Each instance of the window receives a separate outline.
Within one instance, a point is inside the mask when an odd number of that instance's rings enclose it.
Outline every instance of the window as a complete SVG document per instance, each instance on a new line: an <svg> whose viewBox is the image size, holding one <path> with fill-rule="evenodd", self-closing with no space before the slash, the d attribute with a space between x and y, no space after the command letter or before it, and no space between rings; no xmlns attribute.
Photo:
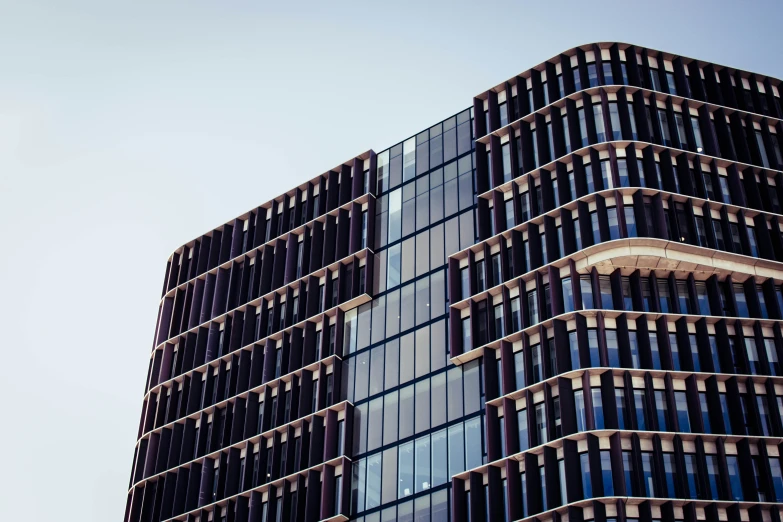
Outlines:
<svg viewBox="0 0 783 522"><path fill-rule="evenodd" d="M739 467L737 456L731 455L727 455L726 459L730 486L731 499L738 501L744 500L741 483Z"/></svg>
<svg viewBox="0 0 783 522"><path fill-rule="evenodd" d="M628 111L630 123L631 131L631 138L634 140L638 140L638 133L633 106L629 106L629 110ZM640 176L643 180L643 174L640 169Z"/></svg>
<svg viewBox="0 0 783 522"><path fill-rule="evenodd" d="M487 288L485 274L485 264L484 260L480 260L475 263L476 274L477 284L477 293L483 292Z"/></svg>
<svg viewBox="0 0 783 522"><path fill-rule="evenodd" d="M562 113L561 118L565 141L565 150L568 155L572 150L570 140L569 127L567 115L566 113Z"/></svg>
<svg viewBox="0 0 783 522"><path fill-rule="evenodd" d="M629 426L627 425L626 420L625 392L624 388L615 388L615 394L616 406L618 418L618 425L619 429L628 429Z"/></svg>
<svg viewBox="0 0 783 522"><path fill-rule="evenodd" d="M676 470L675 457L673 453L663 453L664 475L667 492L664 496L670 498L676 498L677 496L675 485L675 478Z"/></svg>
<svg viewBox="0 0 783 522"><path fill-rule="evenodd" d="M569 339L570 354L571 364L571 369L574 370L581 368L579 350L576 331L571 331L568 333Z"/></svg>
<svg viewBox="0 0 783 522"><path fill-rule="evenodd" d="M659 308L661 313L670 313L672 309L672 303L668 283L665 281L658 281L659 304Z"/></svg>
<svg viewBox="0 0 783 522"><path fill-rule="evenodd" d="M527 414L527 409L522 409L517 411L517 420L518 424L519 436L520 451L526 451L529 447L528 423Z"/></svg>
<svg viewBox="0 0 783 522"><path fill-rule="evenodd" d="M466 299L470 296L470 292L469 277L470 279L469 267L460 268L461 293L461 299Z"/></svg>
<svg viewBox="0 0 783 522"><path fill-rule="evenodd" d="M593 244L599 244L601 241L600 232L600 228L598 220L597 212L593 210L590 214L590 218L593 235Z"/></svg>
<svg viewBox="0 0 783 522"><path fill-rule="evenodd" d="M566 277L561 279L561 283L563 295L564 309L566 313L574 311L573 291L570 277Z"/></svg>
<svg viewBox="0 0 783 522"><path fill-rule="evenodd" d="M776 348L774 339L766 338L764 340L765 349L770 369L771 374L777 376L783 375L781 365L778 356Z"/></svg>
<svg viewBox="0 0 783 522"><path fill-rule="evenodd" d="M586 310L595 308L593 297L592 288L591 277L588 275L580 275L580 290L582 298L583 308Z"/></svg>
<svg viewBox="0 0 783 522"><path fill-rule="evenodd" d="M673 145L670 133L669 126L668 116L666 110L662 109L658 109L659 129L662 137L663 145L671 147Z"/></svg>
<svg viewBox="0 0 783 522"><path fill-rule="evenodd" d="M534 168L538 168L539 164L538 143L537 142L536 129L531 129L531 133L533 150L532 149L533 157L533 164Z"/></svg>
<svg viewBox="0 0 783 522"><path fill-rule="evenodd" d="M577 432L584 432L586 429L585 406L584 399L584 393L582 389L574 391L574 396L576 416Z"/></svg>
<svg viewBox="0 0 783 522"><path fill-rule="evenodd" d="M760 155L762 163L765 169L770 167L770 163L768 158L766 149L765 145L761 131L756 130L754 134Z"/></svg>
<svg viewBox="0 0 783 522"><path fill-rule="evenodd" d="M613 77L612 73L611 62L605 61L602 64L602 68L604 76L604 85L610 85L615 83Z"/></svg>
<svg viewBox="0 0 783 522"><path fill-rule="evenodd" d="M508 123L508 108L506 102L502 102L504 103L499 104L500 126L501 127L506 126Z"/></svg>
<svg viewBox="0 0 783 522"><path fill-rule="evenodd" d="M760 311L760 317L765 319L769 318L768 311L764 294L763 290L761 285L756 285L756 290Z"/></svg>
<svg viewBox="0 0 783 522"><path fill-rule="evenodd" d="M656 390L654 393L658 426L659 431L673 431L669 425L668 416L668 406L666 401L665 392Z"/></svg>
<svg viewBox="0 0 783 522"><path fill-rule="evenodd" d="M774 491L775 499L769 499L772 500L776 500L780 503L783 499L783 471L781 470L780 457L771 457L768 459L772 480L772 490Z"/></svg>
<svg viewBox="0 0 783 522"><path fill-rule="evenodd" d="M678 301L680 309L680 313L687 314L691 314L693 313L690 301L688 288L687 287L687 283L684 281L677 281L676 285Z"/></svg>
<svg viewBox="0 0 783 522"><path fill-rule="evenodd" d="M749 311L743 285L741 284L734 284L733 287L735 300L737 308L736 312L738 317L749 317Z"/></svg>
<svg viewBox="0 0 783 522"><path fill-rule="evenodd" d="M666 71L666 75L668 90L669 88L669 93L676 96L678 94L677 92L675 80L673 73Z"/></svg>
<svg viewBox="0 0 783 522"><path fill-rule="evenodd" d="M541 346L539 342L538 344L531 346L532 368L533 375L532 376L533 382L540 382L544 378L543 359L542 361Z"/></svg>
<svg viewBox="0 0 783 522"><path fill-rule="evenodd" d="M546 443L548 440L547 436L546 419L546 406L543 402L535 405L535 412L536 426L538 438L537 444L541 444Z"/></svg>
<svg viewBox="0 0 783 522"><path fill-rule="evenodd" d="M757 375L762 374L761 370L760 363L757 346L754 337L746 337L744 338L750 373Z"/></svg>
<svg viewBox="0 0 783 522"><path fill-rule="evenodd" d="M622 131L619 114L618 106L617 102L610 102L608 105L609 108L610 120L612 128L612 140L622 140ZM605 63L604 66L609 65Z"/></svg>
<svg viewBox="0 0 783 522"><path fill-rule="evenodd" d="M612 475L612 469L610 453L608 450L602 450L600 453L601 468L604 496L614 496L613 480Z"/></svg>
<svg viewBox="0 0 783 522"><path fill-rule="evenodd" d="M506 225L506 229L510 229L515 226L514 209L514 205L513 198L505 201L504 205L505 211Z"/></svg>
<svg viewBox="0 0 783 522"><path fill-rule="evenodd" d="M553 161L555 157L554 148L554 141L552 132L552 123L551 121L546 124L547 136L548 147L549 153L549 161ZM556 206L560 206L557 203Z"/></svg>
<svg viewBox="0 0 783 522"><path fill-rule="evenodd" d="M653 90L662 92L659 73L658 69L654 67L649 67L650 77L650 81L651 89Z"/></svg>
<svg viewBox="0 0 783 522"><path fill-rule="evenodd" d="M686 130L684 125L684 121L682 113L674 111L675 122L679 140L681 145L681 148L687 150L689 149Z"/></svg>
<svg viewBox="0 0 783 522"><path fill-rule="evenodd" d="M773 429L767 397L765 394L760 394L756 396L757 407L763 436L773 436Z"/></svg>
<svg viewBox="0 0 783 522"><path fill-rule="evenodd" d="M462 337L463 351L467 352L472 349L471 334L470 317L462 318Z"/></svg>
<svg viewBox="0 0 783 522"><path fill-rule="evenodd" d="M580 453L580 461L582 477L583 489L583 498L587 499L592 498L592 491L591 476L589 462L589 458L588 453Z"/></svg>
<svg viewBox="0 0 783 522"><path fill-rule="evenodd" d="M601 365L598 346L598 334L596 329L590 328L588 331L588 346L590 357L590 365L593 367L600 367Z"/></svg>
<svg viewBox="0 0 783 522"><path fill-rule="evenodd" d="M728 186L728 180L726 176L719 175L718 178L722 196L723 202L729 204L734 204L731 197L731 193Z"/></svg>
<svg viewBox="0 0 783 522"><path fill-rule="evenodd" d="M494 316L495 338L496 340L505 336L504 325L503 304L499 304L493 307Z"/></svg>
<svg viewBox="0 0 783 522"><path fill-rule="evenodd" d="M634 460L631 451L623 451L622 454L624 478L625 480L626 496L635 496L638 489L634 475Z"/></svg>
<svg viewBox="0 0 783 522"><path fill-rule="evenodd" d="M695 116L690 116L690 119L695 141L696 152L703 153L703 141L698 118Z"/></svg>
<svg viewBox="0 0 783 522"><path fill-rule="evenodd" d="M748 238L750 250L750 256L753 257L758 258L759 256L758 246L756 236L755 228L747 225Z"/></svg>
<svg viewBox="0 0 783 522"><path fill-rule="evenodd" d="M642 452L641 456L642 468L642 474L644 491L642 491L643 496L655 496L656 491L655 490L654 483L655 483L652 472L652 452Z"/></svg>
<svg viewBox="0 0 783 522"><path fill-rule="evenodd" d="M709 493L710 498L717 499L721 497L719 485L720 484L718 458L717 455L707 454L705 456L707 475L710 490Z"/></svg>
<svg viewBox="0 0 783 522"><path fill-rule="evenodd" d="M603 111L602 106L599 102L593 105L593 112L595 123L597 138L597 142L602 142L606 141L606 136L604 123L603 116Z"/></svg>
<svg viewBox="0 0 783 522"><path fill-rule="evenodd" d="M595 62L591 62L587 64L588 78L589 86L594 87L599 85L598 80L597 74L597 70Z"/></svg>
<svg viewBox="0 0 783 522"><path fill-rule="evenodd" d="M578 91L582 90L582 87L580 71L577 65L572 68L572 72L574 77L575 91Z"/></svg>
<svg viewBox="0 0 783 522"><path fill-rule="evenodd" d="M686 396L685 392L678 391L674 393L675 405L680 432L691 432L691 428L689 416Z"/></svg>
<svg viewBox="0 0 783 522"><path fill-rule="evenodd" d="M604 419L602 397L601 388L591 388L591 396L593 404L593 409L595 425L595 429L601 430L605 428Z"/></svg>
<svg viewBox="0 0 783 522"><path fill-rule="evenodd" d="M527 293L528 311L529 312L528 323L529 325L533 325L539 322L537 295L537 290L532 290Z"/></svg>
<svg viewBox="0 0 783 522"><path fill-rule="evenodd" d="M646 278L641 279L642 297L642 303L644 312L649 312L653 310L653 303L651 290L650 285L650 281Z"/></svg>
<svg viewBox="0 0 783 522"><path fill-rule="evenodd" d="M609 226L610 238L611 240L615 240L620 238L619 224L616 207L607 208L607 213Z"/></svg>
<svg viewBox="0 0 783 522"><path fill-rule="evenodd" d="M511 323L512 331L517 331L521 329L521 315L520 302L519 297L514 297L516 298L511 299L510 305L511 311Z"/></svg>
<svg viewBox="0 0 783 522"><path fill-rule="evenodd" d="M503 183L510 181L512 179L513 175L511 167L511 160L510 143L508 142L501 146L502 159L503 173Z"/></svg>
<svg viewBox="0 0 783 522"><path fill-rule="evenodd" d="M629 340L629 350L631 358L631 364L633 368L637 369L641 368L639 355L638 346L637 332L632 330L628 332Z"/></svg>
<svg viewBox="0 0 783 522"><path fill-rule="evenodd" d="M581 143L581 147L587 146L589 142L588 138L585 115L584 111L584 107L577 108L577 112L579 123L579 129L582 142Z"/></svg>
<svg viewBox="0 0 783 522"><path fill-rule="evenodd" d="M492 280L491 284L494 286L502 283L502 278L501 267L500 254L493 254L490 259L492 272Z"/></svg>

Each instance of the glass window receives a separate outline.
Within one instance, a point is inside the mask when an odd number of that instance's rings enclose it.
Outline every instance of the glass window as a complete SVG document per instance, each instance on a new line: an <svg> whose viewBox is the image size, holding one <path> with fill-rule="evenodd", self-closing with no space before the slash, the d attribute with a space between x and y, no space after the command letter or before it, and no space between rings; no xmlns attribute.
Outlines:
<svg viewBox="0 0 783 522"><path fill-rule="evenodd" d="M617 102L610 102L608 105L609 108L610 120L612 128L612 140L622 140L622 131L619 114L618 106ZM605 63L604 66L609 65Z"/></svg>
<svg viewBox="0 0 783 522"><path fill-rule="evenodd" d="M611 62L605 60L602 64L602 68L604 76L605 85L610 85L614 83L611 65Z"/></svg>
<svg viewBox="0 0 783 522"><path fill-rule="evenodd" d="M521 329L521 315L520 302L519 297L514 297L516 298L511 299L510 305L511 311L511 323L512 331L515 332Z"/></svg>
<svg viewBox="0 0 783 522"><path fill-rule="evenodd" d="M563 295L564 309L565 313L569 312L574 311L573 291L570 277L566 277L561 279L561 283Z"/></svg>
<svg viewBox="0 0 783 522"><path fill-rule="evenodd" d="M462 378L462 370L459 368L453 368L448 370L447 377L447 390L449 399L448 402L448 420L451 421L463 416L463 401Z"/></svg>
<svg viewBox="0 0 783 522"><path fill-rule="evenodd" d="M602 142L606 141L606 136L604 123L603 116L603 111L602 106L599 102L593 105L593 113L595 122L597 138L597 142Z"/></svg>
<svg viewBox="0 0 783 522"><path fill-rule="evenodd" d="M685 392L678 391L674 393L675 405L680 432L691 432L691 429L686 396Z"/></svg>
<svg viewBox="0 0 783 522"><path fill-rule="evenodd" d="M631 358L631 364L633 368L638 369L640 368L640 361L638 345L637 332L632 330L628 332L629 340L629 350Z"/></svg>
<svg viewBox="0 0 783 522"><path fill-rule="evenodd" d="M465 422L465 440L466 462L466 469L472 469L482 465L482 430L481 417L476 417Z"/></svg>
<svg viewBox="0 0 783 522"><path fill-rule="evenodd" d="M599 85L597 74L596 64L593 62L587 64L588 77L589 85L590 87L594 87Z"/></svg>
<svg viewBox="0 0 783 522"><path fill-rule="evenodd" d="M620 238L619 224L616 207L607 208L607 213L609 226L610 238L611 240L615 240Z"/></svg>
<svg viewBox="0 0 783 522"><path fill-rule="evenodd" d="M587 499L592 498L592 489L590 468L589 461L589 457L587 453L580 453L580 461L582 477L583 489L583 498Z"/></svg>
<svg viewBox="0 0 783 522"><path fill-rule="evenodd" d="M584 107L577 108L577 112L579 123L579 129L582 141L581 148L586 146L589 144L587 131L586 122L584 111Z"/></svg>
<svg viewBox="0 0 783 522"><path fill-rule="evenodd" d="M444 429L432 434L432 442L431 446L432 450L432 487L436 487L447 482L450 476L448 472L451 464L447 455L447 430ZM452 440L449 437L448 442Z"/></svg>
<svg viewBox="0 0 783 522"><path fill-rule="evenodd" d="M577 432L584 432L586 429L586 422L584 397L584 393L582 389L574 391L574 395L575 407L576 414Z"/></svg>
<svg viewBox="0 0 783 522"><path fill-rule="evenodd" d="M600 453L601 468L604 496L614 496L612 469L610 452L607 450L602 450Z"/></svg>
<svg viewBox="0 0 783 522"><path fill-rule="evenodd" d="M615 394L616 406L618 418L618 425L619 429L628 429L626 421L625 389L623 388L615 388Z"/></svg>
<svg viewBox="0 0 783 522"><path fill-rule="evenodd" d="M673 453L664 453L663 456L665 482L667 491L664 497L673 498L677 497L675 486L676 465L675 461L675 457Z"/></svg>
<svg viewBox="0 0 783 522"><path fill-rule="evenodd" d="M668 146L672 146L672 141L669 126L668 116L666 110L662 109L658 109L659 128L663 141L663 145Z"/></svg>
<svg viewBox="0 0 783 522"><path fill-rule="evenodd" d="M546 416L546 406L543 402L535 405L535 411L536 427L538 438L538 444L546 443L548 439L547 435Z"/></svg>
<svg viewBox="0 0 783 522"><path fill-rule="evenodd" d="M509 181L513 178L513 174L511 168L511 160L510 143L508 142L501 146L502 159L503 173L503 181L504 183Z"/></svg>
<svg viewBox="0 0 783 522"><path fill-rule="evenodd" d="M719 483L720 485L718 458L717 455L708 454L705 456L706 464L707 476L710 489L709 494L710 498L716 499L720 498L720 492Z"/></svg>
<svg viewBox="0 0 783 522"><path fill-rule="evenodd" d="M601 365L599 351L598 334L596 328L591 328L587 330L588 334L588 348L590 356L590 363L591 367L600 367Z"/></svg>
<svg viewBox="0 0 783 522"><path fill-rule="evenodd" d="M766 338L764 340L765 349L770 369L771 374L777 376L782 375L781 370L781 365L779 360L777 351L774 339Z"/></svg>
<svg viewBox="0 0 783 522"><path fill-rule="evenodd" d="M726 459L728 471L730 487L731 499L738 501L744 500L742 489L741 480L738 461L736 456L732 455L727 455Z"/></svg>
<svg viewBox="0 0 783 522"><path fill-rule="evenodd" d="M652 452L642 452L641 456L642 468L642 476L643 480L642 484L643 490L641 493L645 496L655 496L654 479L652 473Z"/></svg>
<svg viewBox="0 0 783 522"><path fill-rule="evenodd" d="M525 364L522 350L514 354L515 377L515 381L516 389L520 389L525 387Z"/></svg>
<svg viewBox="0 0 783 522"><path fill-rule="evenodd" d="M775 498L770 500L777 500L779 503L783 498L783 471L781 470L780 457L771 457L768 459L772 480L772 489L774 490Z"/></svg>
<svg viewBox="0 0 783 522"><path fill-rule="evenodd" d="M668 412L668 407L665 395L665 392L657 390L654 393L658 426L659 431L673 431L669 425Z"/></svg>
<svg viewBox="0 0 783 522"><path fill-rule="evenodd" d="M596 387L591 389L591 393L593 405L593 409L595 425L595 428L600 430L605 428L604 420L603 407L602 396L601 389Z"/></svg>
<svg viewBox="0 0 783 522"><path fill-rule="evenodd" d="M577 337L576 331L572 331L568 333L569 339L570 354L571 364L571 369L574 370L578 369L581 367Z"/></svg>
<svg viewBox="0 0 783 522"><path fill-rule="evenodd" d="M529 447L528 423L527 414L527 409L522 409L517 411L517 420L518 424L519 436L520 451L526 451Z"/></svg>
<svg viewBox="0 0 783 522"><path fill-rule="evenodd" d="M414 472L413 468L414 462L414 443L410 442L399 447L398 454L398 475L399 477L397 498L402 498L413 494L414 490Z"/></svg>
<svg viewBox="0 0 783 522"><path fill-rule="evenodd" d="M590 212L590 218L593 235L593 244L599 244L601 241L600 232L600 228L598 220L597 211L592 211L594 212Z"/></svg>

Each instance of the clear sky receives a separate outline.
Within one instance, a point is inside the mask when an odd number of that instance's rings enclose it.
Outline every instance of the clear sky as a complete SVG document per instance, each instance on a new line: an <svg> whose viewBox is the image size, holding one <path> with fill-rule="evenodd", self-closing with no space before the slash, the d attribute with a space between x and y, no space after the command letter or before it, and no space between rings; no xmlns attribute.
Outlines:
<svg viewBox="0 0 783 522"><path fill-rule="evenodd" d="M154 326L167 257L177 246L368 149L381 150L469 106L474 95L570 47L594 41L624 41L783 78L782 1L760 1L472 2L316 2L210 1L0 0L0 297L2 376L0 520L114 522L122 520Z"/></svg>

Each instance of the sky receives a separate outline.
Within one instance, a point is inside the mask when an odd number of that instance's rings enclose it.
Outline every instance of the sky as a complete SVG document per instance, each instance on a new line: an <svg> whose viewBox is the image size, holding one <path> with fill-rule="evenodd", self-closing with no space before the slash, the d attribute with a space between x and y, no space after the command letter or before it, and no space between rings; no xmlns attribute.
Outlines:
<svg viewBox="0 0 783 522"><path fill-rule="evenodd" d="M0 476L0 520L118 522L123 516L154 328L167 257L181 244L371 148L378 152L471 105L473 96L569 48L594 41L623 41L783 78L780 32L782 1L548 1L312 2L212 1L0 0L0 353L5 361L0 383L3 402L0 441L3 472Z"/></svg>

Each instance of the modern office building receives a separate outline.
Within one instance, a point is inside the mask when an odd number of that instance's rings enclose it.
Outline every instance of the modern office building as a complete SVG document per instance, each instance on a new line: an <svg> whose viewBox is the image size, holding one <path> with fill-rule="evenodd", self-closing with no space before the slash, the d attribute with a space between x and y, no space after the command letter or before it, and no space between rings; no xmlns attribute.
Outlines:
<svg viewBox="0 0 783 522"><path fill-rule="evenodd" d="M781 80L628 44L600 43L573 48L476 96L467 109L381 152L367 151L178 248L168 261L146 384L126 508L125 522L427 521L482 522L533 520L542 522L675 521L780 522L783 497L783 369L783 211Z"/></svg>

